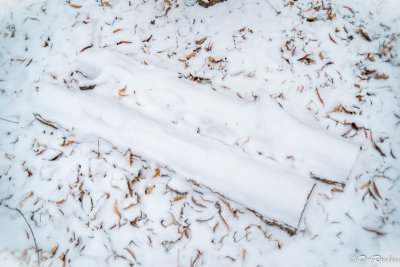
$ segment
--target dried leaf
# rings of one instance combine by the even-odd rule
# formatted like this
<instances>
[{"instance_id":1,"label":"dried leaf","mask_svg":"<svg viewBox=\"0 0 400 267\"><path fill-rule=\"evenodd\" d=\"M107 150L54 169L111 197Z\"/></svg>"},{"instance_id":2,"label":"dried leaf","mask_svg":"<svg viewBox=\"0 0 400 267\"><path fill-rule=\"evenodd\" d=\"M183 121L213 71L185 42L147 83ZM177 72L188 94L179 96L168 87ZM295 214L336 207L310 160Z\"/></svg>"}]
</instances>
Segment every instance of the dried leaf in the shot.
<instances>
[{"instance_id":1,"label":"dried leaf","mask_svg":"<svg viewBox=\"0 0 400 267\"><path fill-rule=\"evenodd\" d=\"M148 194L146 195L150 194L151 194L151 193L155 187L155 185L152 186L145 189L145 194Z\"/></svg>"},{"instance_id":2,"label":"dried leaf","mask_svg":"<svg viewBox=\"0 0 400 267\"><path fill-rule=\"evenodd\" d=\"M377 188L375 183L373 181L372 183L372 187L377 196L381 199L382 199L382 198Z\"/></svg>"},{"instance_id":3,"label":"dried leaf","mask_svg":"<svg viewBox=\"0 0 400 267\"><path fill-rule=\"evenodd\" d=\"M316 86L316 91L319 99L322 104L324 104L324 102L321 97L319 93L319 91L317 87Z\"/></svg>"},{"instance_id":4,"label":"dried leaf","mask_svg":"<svg viewBox=\"0 0 400 267\"><path fill-rule=\"evenodd\" d=\"M78 8L77 9L82 7L83 6L72 4L69 5L69 6L74 8Z\"/></svg>"},{"instance_id":5,"label":"dried leaf","mask_svg":"<svg viewBox=\"0 0 400 267\"><path fill-rule=\"evenodd\" d=\"M364 227L362 228L367 231L372 232L380 236L386 235L387 234L376 230L375 230Z\"/></svg>"},{"instance_id":6,"label":"dried leaf","mask_svg":"<svg viewBox=\"0 0 400 267\"><path fill-rule=\"evenodd\" d=\"M192 195L191 199L193 203L197 206L204 208L208 208L206 206L200 203L195 199L194 198Z\"/></svg>"},{"instance_id":7,"label":"dried leaf","mask_svg":"<svg viewBox=\"0 0 400 267\"><path fill-rule=\"evenodd\" d=\"M390 77L384 74L376 74L374 78L377 79L382 79L386 80Z\"/></svg>"},{"instance_id":8,"label":"dried leaf","mask_svg":"<svg viewBox=\"0 0 400 267\"><path fill-rule=\"evenodd\" d=\"M129 151L129 158L130 166L134 165L133 164L133 154L130 148L127 148L129 149L125 152L124 156L126 156L126 155Z\"/></svg>"},{"instance_id":9,"label":"dried leaf","mask_svg":"<svg viewBox=\"0 0 400 267\"><path fill-rule=\"evenodd\" d=\"M165 12L165 14L166 16L171 9L171 7L168 7Z\"/></svg>"},{"instance_id":10,"label":"dried leaf","mask_svg":"<svg viewBox=\"0 0 400 267\"><path fill-rule=\"evenodd\" d=\"M193 51L192 53L187 56L186 57L187 61L188 60L194 56L195 56L196 53Z\"/></svg>"},{"instance_id":11,"label":"dried leaf","mask_svg":"<svg viewBox=\"0 0 400 267\"><path fill-rule=\"evenodd\" d=\"M343 7L347 9L353 14L355 14L355 12L353 11L354 10L349 7L345 6Z\"/></svg>"},{"instance_id":12,"label":"dried leaf","mask_svg":"<svg viewBox=\"0 0 400 267\"><path fill-rule=\"evenodd\" d=\"M371 185L371 181L367 182L369 183L364 184L361 188L361 189L365 189L369 187Z\"/></svg>"},{"instance_id":13,"label":"dried leaf","mask_svg":"<svg viewBox=\"0 0 400 267\"><path fill-rule=\"evenodd\" d=\"M61 200L56 202L57 205L59 205L65 202L67 200L63 199Z\"/></svg>"},{"instance_id":14,"label":"dried leaf","mask_svg":"<svg viewBox=\"0 0 400 267\"><path fill-rule=\"evenodd\" d=\"M103 4L107 6L107 7L111 7L111 4L109 2L105 1L103 1Z\"/></svg>"},{"instance_id":15,"label":"dried leaf","mask_svg":"<svg viewBox=\"0 0 400 267\"><path fill-rule=\"evenodd\" d=\"M119 218L120 219L121 219L121 215L118 209L117 202L117 200L115 200L114 209Z\"/></svg>"},{"instance_id":16,"label":"dried leaf","mask_svg":"<svg viewBox=\"0 0 400 267\"><path fill-rule=\"evenodd\" d=\"M227 206L229 210L232 214L234 217L234 218L238 218L235 211L234 211L228 202L221 198L218 199L223 203L223 204Z\"/></svg>"},{"instance_id":17,"label":"dried leaf","mask_svg":"<svg viewBox=\"0 0 400 267\"><path fill-rule=\"evenodd\" d=\"M51 253L52 257L55 255L58 249L58 244L51 249Z\"/></svg>"},{"instance_id":18,"label":"dried leaf","mask_svg":"<svg viewBox=\"0 0 400 267\"><path fill-rule=\"evenodd\" d=\"M88 49L94 46L92 45L90 45L85 47L79 52L83 52Z\"/></svg>"},{"instance_id":19,"label":"dried leaf","mask_svg":"<svg viewBox=\"0 0 400 267\"><path fill-rule=\"evenodd\" d=\"M383 152L379 146L378 147L376 143L374 143L374 148L379 152L381 156L386 157L386 156Z\"/></svg>"},{"instance_id":20,"label":"dried leaf","mask_svg":"<svg viewBox=\"0 0 400 267\"><path fill-rule=\"evenodd\" d=\"M174 199L174 201L179 201L185 198L181 196L176 196Z\"/></svg>"},{"instance_id":21,"label":"dried leaf","mask_svg":"<svg viewBox=\"0 0 400 267\"><path fill-rule=\"evenodd\" d=\"M318 20L318 18L316 17L309 17L305 19L309 22L313 22Z\"/></svg>"},{"instance_id":22,"label":"dried leaf","mask_svg":"<svg viewBox=\"0 0 400 267\"><path fill-rule=\"evenodd\" d=\"M340 112L340 111L342 107L342 105L340 104L334 108L335 109L331 111L333 112Z\"/></svg>"},{"instance_id":23,"label":"dried leaf","mask_svg":"<svg viewBox=\"0 0 400 267\"><path fill-rule=\"evenodd\" d=\"M215 63L223 62L222 61L222 59L217 60L214 58L210 56L208 58L210 62Z\"/></svg>"},{"instance_id":24,"label":"dried leaf","mask_svg":"<svg viewBox=\"0 0 400 267\"><path fill-rule=\"evenodd\" d=\"M86 90L91 90L95 88L97 86L95 85L89 85L87 86L82 86L78 87L81 88L79 89L83 91Z\"/></svg>"},{"instance_id":25,"label":"dried leaf","mask_svg":"<svg viewBox=\"0 0 400 267\"><path fill-rule=\"evenodd\" d=\"M119 90L119 91L118 95L122 97L128 96L128 94L123 94L123 92L125 92L127 88L125 84L125 87Z\"/></svg>"},{"instance_id":26,"label":"dried leaf","mask_svg":"<svg viewBox=\"0 0 400 267\"><path fill-rule=\"evenodd\" d=\"M305 62L309 64L315 63L315 61L313 59L309 58L309 55L311 54L306 54L305 56L299 59L298 60L298 61Z\"/></svg>"},{"instance_id":27,"label":"dried leaf","mask_svg":"<svg viewBox=\"0 0 400 267\"><path fill-rule=\"evenodd\" d=\"M63 153L64 152L60 152L59 154L54 157L55 158L50 159L50 161L55 161L60 158Z\"/></svg>"},{"instance_id":28,"label":"dried leaf","mask_svg":"<svg viewBox=\"0 0 400 267\"><path fill-rule=\"evenodd\" d=\"M130 44L133 42L129 41L121 41L117 43L117 45L124 44Z\"/></svg>"},{"instance_id":29,"label":"dried leaf","mask_svg":"<svg viewBox=\"0 0 400 267\"><path fill-rule=\"evenodd\" d=\"M363 38L367 41L371 41L371 40L368 34L361 29L359 29L359 32Z\"/></svg>"},{"instance_id":30,"label":"dried leaf","mask_svg":"<svg viewBox=\"0 0 400 267\"><path fill-rule=\"evenodd\" d=\"M331 35L329 33L329 36L330 40L336 44L338 43L333 39Z\"/></svg>"},{"instance_id":31,"label":"dried leaf","mask_svg":"<svg viewBox=\"0 0 400 267\"><path fill-rule=\"evenodd\" d=\"M63 140L65 141L61 144L59 145L62 146L67 146L76 142L72 140Z\"/></svg>"},{"instance_id":32,"label":"dried leaf","mask_svg":"<svg viewBox=\"0 0 400 267\"><path fill-rule=\"evenodd\" d=\"M344 190L336 187L335 187L330 190L333 192L344 192Z\"/></svg>"},{"instance_id":33,"label":"dried leaf","mask_svg":"<svg viewBox=\"0 0 400 267\"><path fill-rule=\"evenodd\" d=\"M204 43L204 41L208 38L206 37L203 38L195 42L197 46L198 45L202 45L200 44Z\"/></svg>"},{"instance_id":34,"label":"dried leaf","mask_svg":"<svg viewBox=\"0 0 400 267\"><path fill-rule=\"evenodd\" d=\"M149 42L151 40L152 36L151 34L147 39L141 41L144 42Z\"/></svg>"},{"instance_id":35,"label":"dried leaf","mask_svg":"<svg viewBox=\"0 0 400 267\"><path fill-rule=\"evenodd\" d=\"M155 173L153 177L154 178L155 178L160 175L160 171L157 167L157 169L155 169Z\"/></svg>"},{"instance_id":36,"label":"dried leaf","mask_svg":"<svg viewBox=\"0 0 400 267\"><path fill-rule=\"evenodd\" d=\"M169 5L167 6L172 6L172 2L171 4L170 0L165 0L163 1Z\"/></svg>"},{"instance_id":37,"label":"dried leaf","mask_svg":"<svg viewBox=\"0 0 400 267\"><path fill-rule=\"evenodd\" d=\"M34 193L32 190L29 195L28 195L22 200L25 200L33 196L34 194Z\"/></svg>"},{"instance_id":38,"label":"dried leaf","mask_svg":"<svg viewBox=\"0 0 400 267\"><path fill-rule=\"evenodd\" d=\"M114 29L113 33L116 33L122 30L123 29L119 28L115 30Z\"/></svg>"},{"instance_id":39,"label":"dried leaf","mask_svg":"<svg viewBox=\"0 0 400 267\"><path fill-rule=\"evenodd\" d=\"M46 150L47 149L44 149L35 154L38 155L39 155L43 154Z\"/></svg>"}]
</instances>

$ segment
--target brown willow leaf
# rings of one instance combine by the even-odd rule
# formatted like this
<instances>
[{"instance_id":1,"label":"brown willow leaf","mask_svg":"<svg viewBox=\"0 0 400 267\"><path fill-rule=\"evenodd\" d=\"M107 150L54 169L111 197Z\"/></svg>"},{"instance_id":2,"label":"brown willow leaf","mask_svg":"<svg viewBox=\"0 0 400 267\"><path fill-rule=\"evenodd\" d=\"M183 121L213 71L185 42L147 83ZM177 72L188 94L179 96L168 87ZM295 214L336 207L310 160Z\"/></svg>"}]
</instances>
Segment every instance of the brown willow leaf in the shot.
<instances>
[{"instance_id":1,"label":"brown willow leaf","mask_svg":"<svg viewBox=\"0 0 400 267\"><path fill-rule=\"evenodd\" d=\"M208 38L206 37L205 37L201 39L196 41L196 43L195 41L196 45L200 45L204 43L204 41Z\"/></svg>"},{"instance_id":2,"label":"brown willow leaf","mask_svg":"<svg viewBox=\"0 0 400 267\"><path fill-rule=\"evenodd\" d=\"M145 194L148 194L146 195L150 194L151 194L151 193L155 187L155 185L152 186L145 189Z\"/></svg>"},{"instance_id":3,"label":"brown willow leaf","mask_svg":"<svg viewBox=\"0 0 400 267\"><path fill-rule=\"evenodd\" d=\"M115 200L114 209L119 218L120 219L121 219L121 215L118 209L117 200Z\"/></svg>"},{"instance_id":4,"label":"brown willow leaf","mask_svg":"<svg viewBox=\"0 0 400 267\"><path fill-rule=\"evenodd\" d=\"M154 178L155 178L160 175L160 171L157 167L157 169L155 169L155 173L153 177Z\"/></svg>"},{"instance_id":5,"label":"brown willow leaf","mask_svg":"<svg viewBox=\"0 0 400 267\"><path fill-rule=\"evenodd\" d=\"M368 34L361 29L359 29L359 32L361 35L365 40L370 42L371 40Z\"/></svg>"}]
</instances>

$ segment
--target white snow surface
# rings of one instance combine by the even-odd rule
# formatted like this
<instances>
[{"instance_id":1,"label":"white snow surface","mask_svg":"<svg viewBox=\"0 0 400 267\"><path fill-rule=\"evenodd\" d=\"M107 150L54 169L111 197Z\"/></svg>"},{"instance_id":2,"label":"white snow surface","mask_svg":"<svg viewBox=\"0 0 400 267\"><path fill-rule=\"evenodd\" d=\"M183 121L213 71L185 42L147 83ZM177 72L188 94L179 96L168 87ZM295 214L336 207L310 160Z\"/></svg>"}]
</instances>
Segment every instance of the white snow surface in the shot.
<instances>
[{"instance_id":1,"label":"white snow surface","mask_svg":"<svg viewBox=\"0 0 400 267\"><path fill-rule=\"evenodd\" d=\"M400 152L400 70L400 3L394 0L369 1L260 1L228 0L207 8L200 7L194 0L136 1L14 1L0 0L0 266L38 266L38 256L40 266L240 266L371 266L400 264L399 204ZM390 262L377 262L390 258Z\"/></svg>"}]
</instances>

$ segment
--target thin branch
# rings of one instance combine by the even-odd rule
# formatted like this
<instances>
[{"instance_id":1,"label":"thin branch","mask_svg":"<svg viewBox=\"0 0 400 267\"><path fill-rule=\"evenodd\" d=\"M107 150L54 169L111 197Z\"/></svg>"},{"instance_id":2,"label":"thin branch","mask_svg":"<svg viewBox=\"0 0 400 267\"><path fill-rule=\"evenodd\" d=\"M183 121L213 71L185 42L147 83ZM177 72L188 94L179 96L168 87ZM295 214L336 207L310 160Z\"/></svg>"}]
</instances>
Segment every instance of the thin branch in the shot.
<instances>
[{"instance_id":1,"label":"thin branch","mask_svg":"<svg viewBox=\"0 0 400 267\"><path fill-rule=\"evenodd\" d=\"M0 117L0 121L1 120L13 123L17 124L20 122L13 121L6 119Z\"/></svg>"},{"instance_id":2,"label":"thin branch","mask_svg":"<svg viewBox=\"0 0 400 267\"><path fill-rule=\"evenodd\" d=\"M6 207L10 209L15 210L22 216L28 226L33 237L34 242L36 250L37 256L38 267L40 267L40 258L39 251L36 240L35 236L31 227L29 223L23 213L17 208L12 208L7 205Z\"/></svg>"}]
</instances>

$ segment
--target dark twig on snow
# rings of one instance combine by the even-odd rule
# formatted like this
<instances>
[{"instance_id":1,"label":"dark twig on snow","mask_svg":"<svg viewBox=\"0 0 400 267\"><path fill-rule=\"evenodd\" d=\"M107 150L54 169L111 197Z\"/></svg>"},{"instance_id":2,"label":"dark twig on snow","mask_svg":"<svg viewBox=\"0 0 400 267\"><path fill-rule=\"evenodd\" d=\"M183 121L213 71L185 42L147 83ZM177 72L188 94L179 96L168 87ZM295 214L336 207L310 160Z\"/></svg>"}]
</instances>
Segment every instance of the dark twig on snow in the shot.
<instances>
[{"instance_id":1,"label":"dark twig on snow","mask_svg":"<svg viewBox=\"0 0 400 267\"><path fill-rule=\"evenodd\" d=\"M29 228L33 238L37 255L37 261L38 267L40 267L40 259L39 250L38 248L36 239L32 229L29 223L23 213L17 208L12 208L7 205L6 207L10 209L15 210L22 216Z\"/></svg>"},{"instance_id":2,"label":"dark twig on snow","mask_svg":"<svg viewBox=\"0 0 400 267\"><path fill-rule=\"evenodd\" d=\"M55 126L50 122L46 120L42 117L40 116L42 115L36 114L34 112L33 116L34 114L35 119L43 124L48 126L54 129L59 129Z\"/></svg>"},{"instance_id":3,"label":"dark twig on snow","mask_svg":"<svg viewBox=\"0 0 400 267\"><path fill-rule=\"evenodd\" d=\"M12 123L18 124L20 122L13 121L6 119L0 117L0 120L6 121Z\"/></svg>"}]
</instances>

